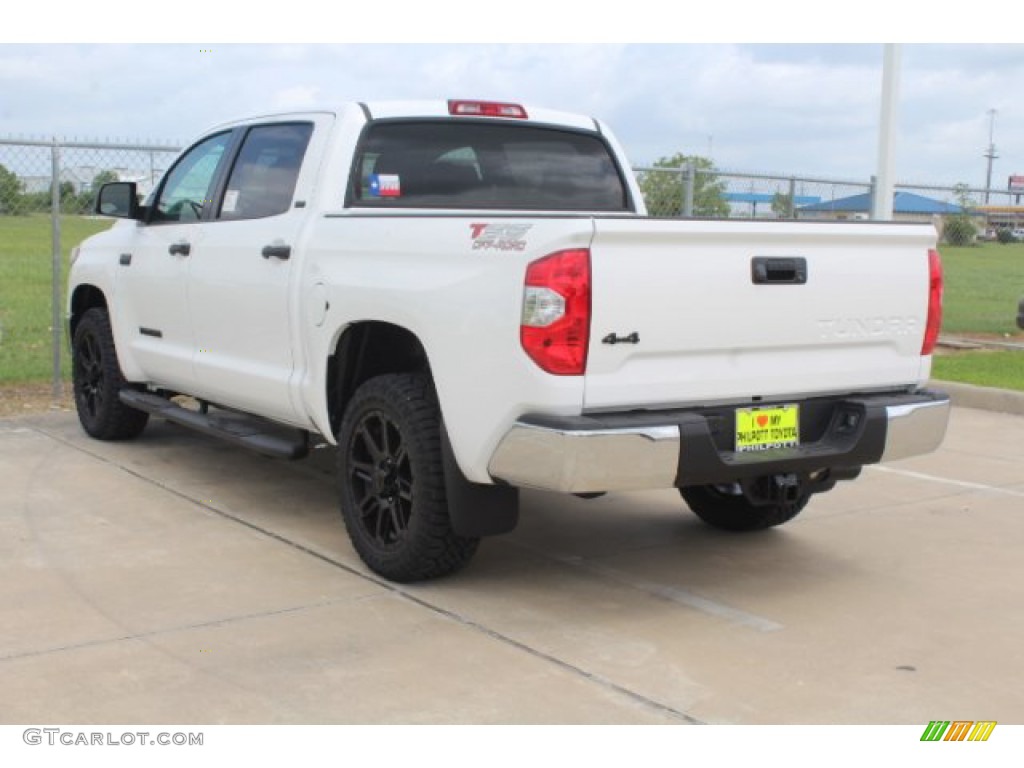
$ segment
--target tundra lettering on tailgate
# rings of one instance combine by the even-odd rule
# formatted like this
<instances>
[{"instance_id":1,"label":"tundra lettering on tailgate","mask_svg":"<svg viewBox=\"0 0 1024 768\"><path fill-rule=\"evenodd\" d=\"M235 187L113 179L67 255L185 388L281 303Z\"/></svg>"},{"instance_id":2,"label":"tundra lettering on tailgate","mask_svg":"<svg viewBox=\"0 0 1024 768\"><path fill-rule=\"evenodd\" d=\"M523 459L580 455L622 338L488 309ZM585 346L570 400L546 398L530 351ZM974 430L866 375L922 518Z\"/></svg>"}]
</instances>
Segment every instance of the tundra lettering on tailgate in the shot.
<instances>
[{"instance_id":1,"label":"tundra lettering on tailgate","mask_svg":"<svg viewBox=\"0 0 1024 768\"><path fill-rule=\"evenodd\" d=\"M918 328L917 318L911 316L877 316L871 317L822 318L817 321L822 339L829 339L836 338L841 339L874 338L888 336L898 337L916 333Z\"/></svg>"}]
</instances>

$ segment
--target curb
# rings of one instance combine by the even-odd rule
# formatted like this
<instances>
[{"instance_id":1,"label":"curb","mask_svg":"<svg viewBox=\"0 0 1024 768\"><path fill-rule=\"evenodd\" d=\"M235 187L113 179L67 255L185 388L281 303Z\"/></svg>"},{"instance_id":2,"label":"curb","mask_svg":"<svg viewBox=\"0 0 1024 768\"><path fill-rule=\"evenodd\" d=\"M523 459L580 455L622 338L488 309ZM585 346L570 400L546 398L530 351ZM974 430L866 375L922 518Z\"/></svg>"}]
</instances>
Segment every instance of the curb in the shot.
<instances>
[{"instance_id":1,"label":"curb","mask_svg":"<svg viewBox=\"0 0 1024 768\"><path fill-rule=\"evenodd\" d=\"M1024 342L1016 341L954 337L940 335L937 342L939 346L955 350L972 350L985 349L1019 351L1024 351Z\"/></svg>"},{"instance_id":2,"label":"curb","mask_svg":"<svg viewBox=\"0 0 1024 768\"><path fill-rule=\"evenodd\" d=\"M1024 416L1024 392L972 385L958 382L931 380L930 385L939 390L948 393L954 406L965 407Z\"/></svg>"}]
</instances>

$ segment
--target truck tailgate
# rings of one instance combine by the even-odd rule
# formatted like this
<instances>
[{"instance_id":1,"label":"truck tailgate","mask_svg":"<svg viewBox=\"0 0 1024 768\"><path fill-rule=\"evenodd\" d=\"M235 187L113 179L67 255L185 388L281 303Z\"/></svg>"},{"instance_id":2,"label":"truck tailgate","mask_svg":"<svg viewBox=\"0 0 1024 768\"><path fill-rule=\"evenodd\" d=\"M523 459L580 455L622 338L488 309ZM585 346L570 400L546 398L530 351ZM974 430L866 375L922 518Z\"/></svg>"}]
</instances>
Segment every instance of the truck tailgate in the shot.
<instances>
[{"instance_id":1,"label":"truck tailgate","mask_svg":"<svg viewBox=\"0 0 1024 768\"><path fill-rule=\"evenodd\" d=\"M928 250L935 245L935 229L930 225L862 223L691 221L597 218L592 246L592 320L585 390L585 409L662 407L885 390L914 384L928 376L928 359L920 355L928 308Z\"/></svg>"}]
</instances>

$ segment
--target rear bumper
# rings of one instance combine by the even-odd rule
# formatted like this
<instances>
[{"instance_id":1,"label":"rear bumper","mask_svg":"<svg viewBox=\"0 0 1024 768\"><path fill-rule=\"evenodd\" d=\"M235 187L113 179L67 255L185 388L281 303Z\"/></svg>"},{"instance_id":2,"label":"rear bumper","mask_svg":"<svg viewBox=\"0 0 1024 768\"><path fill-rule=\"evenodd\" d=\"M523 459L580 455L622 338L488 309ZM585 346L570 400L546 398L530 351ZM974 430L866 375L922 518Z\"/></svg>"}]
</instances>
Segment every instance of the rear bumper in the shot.
<instances>
[{"instance_id":1,"label":"rear bumper","mask_svg":"<svg viewBox=\"0 0 1024 768\"><path fill-rule=\"evenodd\" d=\"M733 410L728 408L623 413L573 417L523 416L504 436L490 461L489 472L494 479L514 486L572 493L651 489L730 482L746 477L789 472L814 472L831 468L847 468L910 457L935 450L943 441L949 416L950 400L943 392L923 391L912 394L878 395L801 401L801 435L809 437L801 446L758 453L737 453L732 450Z\"/></svg>"}]
</instances>

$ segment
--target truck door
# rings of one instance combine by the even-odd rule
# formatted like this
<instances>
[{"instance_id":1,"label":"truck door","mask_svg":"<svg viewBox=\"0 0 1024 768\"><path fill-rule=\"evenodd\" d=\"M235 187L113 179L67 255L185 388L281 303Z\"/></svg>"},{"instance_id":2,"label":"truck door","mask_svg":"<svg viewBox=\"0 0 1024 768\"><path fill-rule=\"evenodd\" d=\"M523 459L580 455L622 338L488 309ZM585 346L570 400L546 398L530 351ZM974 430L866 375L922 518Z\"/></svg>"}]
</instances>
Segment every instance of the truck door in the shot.
<instances>
[{"instance_id":1,"label":"truck door","mask_svg":"<svg viewBox=\"0 0 1024 768\"><path fill-rule=\"evenodd\" d=\"M149 380L162 386L189 392L193 383L191 360L193 341L187 298L187 280L190 260L199 247L207 224L203 221L218 176L227 157L232 134L226 131L205 138L184 153L170 170L152 202L147 222L136 224L130 251L120 255L118 308L123 315L117 322L128 336L133 355Z\"/></svg>"},{"instance_id":2,"label":"truck door","mask_svg":"<svg viewBox=\"0 0 1024 768\"><path fill-rule=\"evenodd\" d=\"M292 340L294 307L291 292L297 254L297 240L306 217L305 202L312 186L316 168L302 169L316 120L326 120L322 115L304 121L252 125L244 129L240 148L232 163L212 222L204 233L202 246L190 261L188 298L195 341L193 365L197 382L196 393L206 399L286 421L295 421L297 411L290 394L290 381L295 365Z\"/></svg>"}]
</instances>

